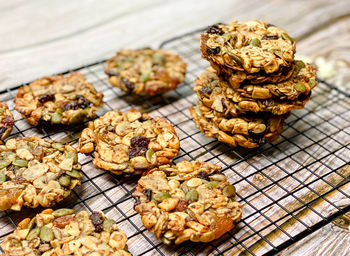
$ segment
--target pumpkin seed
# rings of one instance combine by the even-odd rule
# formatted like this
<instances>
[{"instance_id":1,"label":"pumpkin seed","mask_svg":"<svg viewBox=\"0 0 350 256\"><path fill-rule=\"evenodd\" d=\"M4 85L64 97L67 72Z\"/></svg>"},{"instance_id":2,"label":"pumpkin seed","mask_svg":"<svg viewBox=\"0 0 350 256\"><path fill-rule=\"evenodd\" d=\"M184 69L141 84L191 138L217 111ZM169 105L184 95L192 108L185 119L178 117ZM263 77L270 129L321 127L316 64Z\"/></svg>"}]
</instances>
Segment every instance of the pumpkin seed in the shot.
<instances>
[{"instance_id":1,"label":"pumpkin seed","mask_svg":"<svg viewBox=\"0 0 350 256\"><path fill-rule=\"evenodd\" d=\"M140 80L141 82L145 82L149 80L150 76L151 75L147 72L148 73L145 72L141 74L143 75L140 76Z\"/></svg>"},{"instance_id":2,"label":"pumpkin seed","mask_svg":"<svg viewBox=\"0 0 350 256\"><path fill-rule=\"evenodd\" d=\"M202 114L201 111L199 107L200 106L195 106L194 109L198 117L199 115L201 118Z\"/></svg>"},{"instance_id":3,"label":"pumpkin seed","mask_svg":"<svg viewBox=\"0 0 350 256\"><path fill-rule=\"evenodd\" d=\"M190 200L192 202L196 202L198 199L198 195L199 197L198 191L194 189L192 189L185 195L185 199L188 200Z\"/></svg>"},{"instance_id":4,"label":"pumpkin seed","mask_svg":"<svg viewBox=\"0 0 350 256\"><path fill-rule=\"evenodd\" d=\"M73 163L77 163L78 161L78 156L76 152L74 151L66 151L65 154L66 158L71 158L73 159Z\"/></svg>"},{"instance_id":5,"label":"pumpkin seed","mask_svg":"<svg viewBox=\"0 0 350 256\"><path fill-rule=\"evenodd\" d=\"M69 190L65 190L63 195L64 197L65 198L69 196L71 192L70 188Z\"/></svg>"},{"instance_id":6,"label":"pumpkin seed","mask_svg":"<svg viewBox=\"0 0 350 256\"><path fill-rule=\"evenodd\" d=\"M164 237L162 237L161 240L165 245L170 245L171 244L171 240L168 239Z\"/></svg>"},{"instance_id":7,"label":"pumpkin seed","mask_svg":"<svg viewBox=\"0 0 350 256\"><path fill-rule=\"evenodd\" d=\"M227 33L225 33L221 36L223 36L226 41L227 41L231 38L231 34Z\"/></svg>"},{"instance_id":8,"label":"pumpkin seed","mask_svg":"<svg viewBox=\"0 0 350 256\"><path fill-rule=\"evenodd\" d=\"M63 118L61 114L55 113L53 113L51 117L51 123L54 124L60 124Z\"/></svg>"},{"instance_id":9,"label":"pumpkin seed","mask_svg":"<svg viewBox=\"0 0 350 256\"><path fill-rule=\"evenodd\" d=\"M110 125L108 125L107 130L109 131L113 131L114 130L114 126Z\"/></svg>"},{"instance_id":10,"label":"pumpkin seed","mask_svg":"<svg viewBox=\"0 0 350 256\"><path fill-rule=\"evenodd\" d=\"M27 226L27 229L31 230L34 226L36 222L36 217L35 217L31 219Z\"/></svg>"},{"instance_id":11,"label":"pumpkin seed","mask_svg":"<svg viewBox=\"0 0 350 256\"><path fill-rule=\"evenodd\" d=\"M103 226L103 230L110 233L113 231L113 226L117 223L114 220L110 219L106 219L105 221L104 219Z\"/></svg>"},{"instance_id":12,"label":"pumpkin seed","mask_svg":"<svg viewBox=\"0 0 350 256\"><path fill-rule=\"evenodd\" d=\"M82 111L78 111L71 116L69 120L69 124L74 124L83 122L85 120L86 114L84 110L80 110Z\"/></svg>"},{"instance_id":13,"label":"pumpkin seed","mask_svg":"<svg viewBox=\"0 0 350 256\"><path fill-rule=\"evenodd\" d=\"M79 179L83 177L81 176L83 176L81 172L76 170L71 170L73 171L67 171L66 174L74 178Z\"/></svg>"},{"instance_id":14,"label":"pumpkin seed","mask_svg":"<svg viewBox=\"0 0 350 256\"><path fill-rule=\"evenodd\" d=\"M212 188L216 188L219 183L219 181L210 181L209 184Z\"/></svg>"},{"instance_id":15,"label":"pumpkin seed","mask_svg":"<svg viewBox=\"0 0 350 256\"><path fill-rule=\"evenodd\" d=\"M1 184L6 181L6 175L2 172L0 172L0 184Z\"/></svg>"},{"instance_id":16,"label":"pumpkin seed","mask_svg":"<svg viewBox=\"0 0 350 256\"><path fill-rule=\"evenodd\" d=\"M294 43L295 40L286 33L282 33L281 36L283 39L288 40L293 43Z\"/></svg>"},{"instance_id":17,"label":"pumpkin seed","mask_svg":"<svg viewBox=\"0 0 350 256\"><path fill-rule=\"evenodd\" d=\"M12 164L19 167L27 167L28 165L28 161L26 160L20 159L16 159Z\"/></svg>"},{"instance_id":18,"label":"pumpkin seed","mask_svg":"<svg viewBox=\"0 0 350 256\"><path fill-rule=\"evenodd\" d=\"M299 82L295 84L294 83L294 88L298 91L302 93L304 93L306 90L305 85L303 83Z\"/></svg>"},{"instance_id":19,"label":"pumpkin seed","mask_svg":"<svg viewBox=\"0 0 350 256\"><path fill-rule=\"evenodd\" d=\"M29 241L39 236L40 232L40 229L41 228L37 227L31 230L30 231L27 236L26 239L27 240Z\"/></svg>"},{"instance_id":20,"label":"pumpkin seed","mask_svg":"<svg viewBox=\"0 0 350 256\"><path fill-rule=\"evenodd\" d=\"M315 80L309 80L308 85L309 83L309 86L313 88L314 87L316 83Z\"/></svg>"},{"instance_id":21,"label":"pumpkin seed","mask_svg":"<svg viewBox=\"0 0 350 256\"><path fill-rule=\"evenodd\" d=\"M56 111L56 113L62 115L64 111L63 110L62 108L58 108Z\"/></svg>"},{"instance_id":22,"label":"pumpkin seed","mask_svg":"<svg viewBox=\"0 0 350 256\"><path fill-rule=\"evenodd\" d=\"M260 41L258 38L253 38L250 43L251 45L255 47L259 47L261 42Z\"/></svg>"},{"instance_id":23,"label":"pumpkin seed","mask_svg":"<svg viewBox=\"0 0 350 256\"><path fill-rule=\"evenodd\" d=\"M6 159L2 160L0 160L0 169L2 169L8 166L12 163L10 160Z\"/></svg>"},{"instance_id":24,"label":"pumpkin seed","mask_svg":"<svg viewBox=\"0 0 350 256\"><path fill-rule=\"evenodd\" d=\"M161 192L154 194L152 197L152 199L158 202L161 202L166 199L171 197L169 193L167 192Z\"/></svg>"},{"instance_id":25,"label":"pumpkin seed","mask_svg":"<svg viewBox=\"0 0 350 256\"><path fill-rule=\"evenodd\" d=\"M75 210L66 208L63 208L56 210L51 214L55 217L59 217L73 214L75 212L73 211Z\"/></svg>"},{"instance_id":26,"label":"pumpkin seed","mask_svg":"<svg viewBox=\"0 0 350 256\"><path fill-rule=\"evenodd\" d=\"M59 180L58 180L61 185L67 187L71 184L71 180L69 176L66 176L64 175L60 177Z\"/></svg>"},{"instance_id":27,"label":"pumpkin seed","mask_svg":"<svg viewBox=\"0 0 350 256\"><path fill-rule=\"evenodd\" d=\"M235 196L236 192L236 190L234 186L230 184L230 185L225 186L223 189L223 194L228 197L232 197Z\"/></svg>"},{"instance_id":28,"label":"pumpkin seed","mask_svg":"<svg viewBox=\"0 0 350 256\"><path fill-rule=\"evenodd\" d=\"M60 143L52 143L51 147L60 151L64 151L65 149L64 145Z\"/></svg>"},{"instance_id":29,"label":"pumpkin seed","mask_svg":"<svg viewBox=\"0 0 350 256\"><path fill-rule=\"evenodd\" d=\"M159 64L164 64L165 60L165 57L162 55L158 53L153 54L153 58L152 56L154 62L161 63Z\"/></svg>"},{"instance_id":30,"label":"pumpkin seed","mask_svg":"<svg viewBox=\"0 0 350 256\"><path fill-rule=\"evenodd\" d=\"M46 242L49 242L54 239L54 234L51 228L47 227L48 226L43 226L40 231L39 238L40 236L40 239Z\"/></svg>"},{"instance_id":31,"label":"pumpkin seed","mask_svg":"<svg viewBox=\"0 0 350 256\"><path fill-rule=\"evenodd\" d=\"M151 163L152 161L152 157L154 154L155 153L153 149L148 149L146 153L146 157L147 161Z\"/></svg>"}]
</instances>

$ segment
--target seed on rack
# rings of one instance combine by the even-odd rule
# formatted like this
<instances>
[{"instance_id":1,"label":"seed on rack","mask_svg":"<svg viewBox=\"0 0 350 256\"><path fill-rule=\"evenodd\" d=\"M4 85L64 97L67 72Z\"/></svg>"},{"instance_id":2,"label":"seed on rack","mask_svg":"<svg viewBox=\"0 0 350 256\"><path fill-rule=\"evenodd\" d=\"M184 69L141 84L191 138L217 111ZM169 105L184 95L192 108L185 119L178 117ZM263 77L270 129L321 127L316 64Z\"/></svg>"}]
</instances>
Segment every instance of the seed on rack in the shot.
<instances>
[{"instance_id":1,"label":"seed on rack","mask_svg":"<svg viewBox=\"0 0 350 256\"><path fill-rule=\"evenodd\" d=\"M166 199L171 197L171 195L167 192L159 192L155 194L154 194L152 199L158 202L161 202Z\"/></svg>"},{"instance_id":2,"label":"seed on rack","mask_svg":"<svg viewBox=\"0 0 350 256\"><path fill-rule=\"evenodd\" d=\"M65 190L63 195L64 197L65 198L69 196L71 192L70 188L69 190Z\"/></svg>"},{"instance_id":3,"label":"seed on rack","mask_svg":"<svg viewBox=\"0 0 350 256\"><path fill-rule=\"evenodd\" d=\"M209 184L212 188L216 188L219 183L218 181L214 180L215 181L210 181Z\"/></svg>"},{"instance_id":4,"label":"seed on rack","mask_svg":"<svg viewBox=\"0 0 350 256\"><path fill-rule=\"evenodd\" d=\"M43 226L40 231L40 236L39 234L40 239L46 242L49 242L54 239L54 234L51 228L47 227L48 226Z\"/></svg>"},{"instance_id":5,"label":"seed on rack","mask_svg":"<svg viewBox=\"0 0 350 256\"><path fill-rule=\"evenodd\" d=\"M283 39L288 40L293 43L294 41L294 39L290 37L287 33L282 33L281 36Z\"/></svg>"},{"instance_id":6,"label":"seed on rack","mask_svg":"<svg viewBox=\"0 0 350 256\"><path fill-rule=\"evenodd\" d=\"M31 219L27 226L27 229L31 230L34 226L36 222L36 217L35 217Z\"/></svg>"},{"instance_id":7,"label":"seed on rack","mask_svg":"<svg viewBox=\"0 0 350 256\"><path fill-rule=\"evenodd\" d=\"M10 160L6 159L2 160L0 160L0 169L2 169L8 166L12 163Z\"/></svg>"},{"instance_id":8,"label":"seed on rack","mask_svg":"<svg viewBox=\"0 0 350 256\"><path fill-rule=\"evenodd\" d=\"M65 151L66 158L71 158L73 159L73 163L77 163L78 161L78 156L76 152L72 151L67 151L66 153Z\"/></svg>"},{"instance_id":9,"label":"seed on rack","mask_svg":"<svg viewBox=\"0 0 350 256\"><path fill-rule=\"evenodd\" d=\"M55 217L59 217L73 214L74 212L74 210L73 209L63 208L61 209L56 210L51 214Z\"/></svg>"},{"instance_id":10,"label":"seed on rack","mask_svg":"<svg viewBox=\"0 0 350 256\"><path fill-rule=\"evenodd\" d=\"M153 149L148 149L146 152L146 158L148 162L152 163L152 157L154 154L155 153Z\"/></svg>"},{"instance_id":11,"label":"seed on rack","mask_svg":"<svg viewBox=\"0 0 350 256\"><path fill-rule=\"evenodd\" d=\"M198 191L194 189L192 189L186 194L185 199L190 201L191 202L196 202L198 199L198 195L199 197Z\"/></svg>"},{"instance_id":12,"label":"seed on rack","mask_svg":"<svg viewBox=\"0 0 350 256\"><path fill-rule=\"evenodd\" d=\"M294 84L294 88L298 91L302 93L304 93L306 90L305 85L303 83L297 82L299 83Z\"/></svg>"},{"instance_id":13,"label":"seed on rack","mask_svg":"<svg viewBox=\"0 0 350 256\"><path fill-rule=\"evenodd\" d=\"M71 184L71 180L69 176L66 176L64 175L59 178L59 183L63 186L67 187Z\"/></svg>"},{"instance_id":14,"label":"seed on rack","mask_svg":"<svg viewBox=\"0 0 350 256\"><path fill-rule=\"evenodd\" d=\"M114 220L110 219L106 219L105 221L104 219L103 226L103 230L110 233L114 230L113 228L116 223Z\"/></svg>"},{"instance_id":15,"label":"seed on rack","mask_svg":"<svg viewBox=\"0 0 350 256\"><path fill-rule=\"evenodd\" d=\"M250 43L251 45L255 47L259 47L260 45L260 40L257 38L253 38Z\"/></svg>"},{"instance_id":16,"label":"seed on rack","mask_svg":"<svg viewBox=\"0 0 350 256\"><path fill-rule=\"evenodd\" d=\"M225 186L223 189L223 194L228 197L232 197L235 196L236 192L236 190L234 186L230 184L230 185Z\"/></svg>"},{"instance_id":17,"label":"seed on rack","mask_svg":"<svg viewBox=\"0 0 350 256\"><path fill-rule=\"evenodd\" d=\"M30 231L26 237L26 240L30 241L31 240L39 236L40 232L40 228L38 227L35 228L31 230Z\"/></svg>"},{"instance_id":18,"label":"seed on rack","mask_svg":"<svg viewBox=\"0 0 350 256\"><path fill-rule=\"evenodd\" d=\"M153 54L153 61L158 63L160 64L164 64L165 60L165 57L162 55L158 53L154 53L156 54Z\"/></svg>"},{"instance_id":19,"label":"seed on rack","mask_svg":"<svg viewBox=\"0 0 350 256\"><path fill-rule=\"evenodd\" d=\"M81 172L76 170L71 170L73 171L67 171L66 174L74 178L79 179L83 176Z\"/></svg>"},{"instance_id":20,"label":"seed on rack","mask_svg":"<svg viewBox=\"0 0 350 256\"><path fill-rule=\"evenodd\" d=\"M28 165L28 161L21 159L16 159L12 164L19 167L27 167Z\"/></svg>"},{"instance_id":21,"label":"seed on rack","mask_svg":"<svg viewBox=\"0 0 350 256\"><path fill-rule=\"evenodd\" d=\"M57 113L53 113L51 117L51 123L53 124L57 124L61 123L61 122L63 118L61 114Z\"/></svg>"},{"instance_id":22,"label":"seed on rack","mask_svg":"<svg viewBox=\"0 0 350 256\"><path fill-rule=\"evenodd\" d=\"M65 149L64 145L63 145L60 143L52 143L51 147L60 151L64 151Z\"/></svg>"},{"instance_id":23,"label":"seed on rack","mask_svg":"<svg viewBox=\"0 0 350 256\"><path fill-rule=\"evenodd\" d=\"M0 184L1 184L6 181L6 175L2 172L0 172Z\"/></svg>"}]
</instances>

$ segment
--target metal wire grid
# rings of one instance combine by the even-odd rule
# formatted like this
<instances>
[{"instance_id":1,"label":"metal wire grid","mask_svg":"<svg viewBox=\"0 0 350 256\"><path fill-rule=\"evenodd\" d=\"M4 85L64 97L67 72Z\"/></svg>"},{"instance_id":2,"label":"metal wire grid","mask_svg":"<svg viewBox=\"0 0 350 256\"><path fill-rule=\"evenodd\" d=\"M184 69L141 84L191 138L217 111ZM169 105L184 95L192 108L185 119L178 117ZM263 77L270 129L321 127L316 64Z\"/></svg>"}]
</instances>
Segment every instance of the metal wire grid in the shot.
<instances>
[{"instance_id":1,"label":"metal wire grid","mask_svg":"<svg viewBox=\"0 0 350 256\"><path fill-rule=\"evenodd\" d=\"M116 108L124 111L132 107L139 108L154 115L166 116L173 124L181 140L181 151L175 161L199 159L221 164L229 180L237 189L237 198L243 205L243 217L238 226L220 239L209 244L189 243L179 246L165 246L143 227L139 217L133 209L134 199L132 195L138 178L126 179L94 168L91 162L93 157L79 154L79 159L83 166L84 177L81 186L75 189L69 197L57 206L92 211L101 210L109 217L117 220L119 227L127 233L129 240L129 249L135 255L234 255L240 252L244 255L273 255L318 229L350 210L350 205L341 205L339 198L350 199L349 182L349 169L345 168L349 164L350 140L350 103L349 94L321 81L305 109L296 111L287 120L284 131L280 139L274 143L265 145L258 149L233 149L212 139L206 138L196 129L187 109L196 102L196 96L191 89L196 76L204 70L208 64L201 59L198 47L198 30L163 42L160 47L171 50L181 55L188 64L188 71L185 83L179 86L177 90L164 95L151 98L144 98L133 95L127 95L106 82L103 61L76 69L87 77L99 91L104 93L105 106L98 111L99 115ZM54 129L45 127L32 127L14 110L16 121L11 137L38 136L75 144L85 124L73 127L61 126ZM18 222L25 216L32 216L43 209L24 209L21 213L8 211L0 213L0 241L12 232ZM17 92L17 88L9 88L1 93L0 100L7 102L13 111L13 99Z\"/></svg>"}]
</instances>

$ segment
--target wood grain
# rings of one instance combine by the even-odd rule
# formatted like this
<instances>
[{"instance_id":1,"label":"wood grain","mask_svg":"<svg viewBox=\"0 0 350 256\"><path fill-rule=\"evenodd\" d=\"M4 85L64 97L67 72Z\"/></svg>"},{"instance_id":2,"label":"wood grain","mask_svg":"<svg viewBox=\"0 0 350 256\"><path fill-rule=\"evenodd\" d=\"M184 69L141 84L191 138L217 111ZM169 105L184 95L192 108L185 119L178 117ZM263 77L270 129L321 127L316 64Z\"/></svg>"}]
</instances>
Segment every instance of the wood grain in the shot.
<instances>
[{"instance_id":1,"label":"wood grain","mask_svg":"<svg viewBox=\"0 0 350 256\"><path fill-rule=\"evenodd\" d=\"M134 0L124 1L82 1L59 0L49 2L42 0L33 1L14 0L0 2L0 90L47 75L61 72L111 56L118 49L128 47L158 46L162 41L172 37L219 21L257 19L262 19L287 29L298 41L297 52L313 59L322 56L336 64L337 74L328 80L344 90L350 91L350 5L348 0L331 1L327 0L293 1L280 0L270 1L255 0L251 1L228 0L218 1L203 0L199 1L192 0L164 1L159 0L139 1ZM281 253L280 255L349 255L350 232L333 224L329 224ZM265 244L250 240L251 249L258 253L262 253L269 247ZM280 209L274 204L263 213L272 218L278 218ZM263 175L253 175L257 186L266 186L270 181ZM272 227L265 235L272 239L277 239L281 232ZM315 207L326 214L333 210L329 206L315 202ZM80 191L84 197L98 189L92 185L85 187ZM113 184L103 179L97 181L101 189L107 189ZM300 189L297 184L291 185L287 178L282 185L289 190ZM272 168L268 175L276 180L283 175ZM251 222L262 228L266 223L260 216ZM284 223L286 230L293 232L294 226L285 218ZM250 190L251 186L242 186L238 188L242 195ZM91 201L91 205L98 207L103 196ZM298 205L291 202L286 204L289 210L295 209ZM278 194L283 195L283 188L271 187ZM132 240L134 246L141 246L143 241ZM314 195L305 193L305 200L312 200ZM116 198L123 195L123 190L110 196ZM132 206L127 205L127 214L133 214ZM311 181L301 173L300 180ZM118 212L110 212L115 216L123 217ZM345 198L338 198L337 202L344 203ZM337 177L333 177L332 182L338 182ZM257 194L253 200L262 199ZM249 231L243 228L241 232L246 232L249 236ZM299 216L308 216L303 211ZM7 227L9 231L12 227L9 223ZM234 158L229 158L225 160L230 162ZM241 168L249 168L242 165ZM349 189L349 185L343 189Z\"/></svg>"}]
</instances>

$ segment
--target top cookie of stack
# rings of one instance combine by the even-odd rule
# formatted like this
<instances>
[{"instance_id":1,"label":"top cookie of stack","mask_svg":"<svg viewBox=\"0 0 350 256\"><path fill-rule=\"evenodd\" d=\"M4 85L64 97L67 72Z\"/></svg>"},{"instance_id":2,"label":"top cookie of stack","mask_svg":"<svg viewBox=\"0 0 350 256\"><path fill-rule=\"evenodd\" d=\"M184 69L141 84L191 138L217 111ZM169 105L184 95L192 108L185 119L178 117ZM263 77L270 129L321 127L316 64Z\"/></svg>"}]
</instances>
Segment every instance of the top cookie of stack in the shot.
<instances>
[{"instance_id":1,"label":"top cookie of stack","mask_svg":"<svg viewBox=\"0 0 350 256\"><path fill-rule=\"evenodd\" d=\"M283 129L284 120L289 116L291 110L303 108L310 97L312 88L316 85L316 79L315 68L301 61L293 60L296 46L294 39L290 37L286 31L268 23L260 21L253 21L241 22L233 21L228 24L217 24L210 27L200 36L200 49L202 53L202 57L210 62L211 67L196 79L194 90L198 94L200 102L196 108L189 108L197 127L209 137L214 137L233 146L256 147L266 142L271 142L277 139Z\"/></svg>"}]
</instances>

